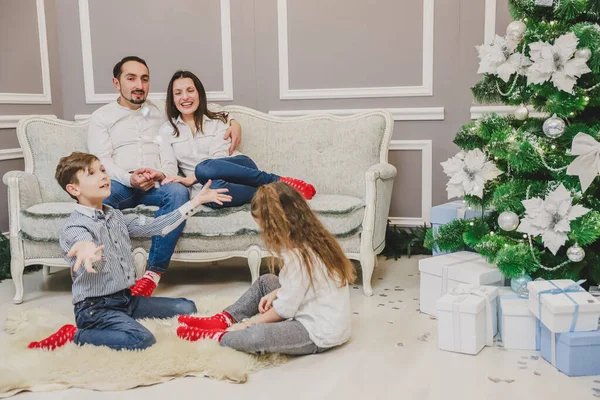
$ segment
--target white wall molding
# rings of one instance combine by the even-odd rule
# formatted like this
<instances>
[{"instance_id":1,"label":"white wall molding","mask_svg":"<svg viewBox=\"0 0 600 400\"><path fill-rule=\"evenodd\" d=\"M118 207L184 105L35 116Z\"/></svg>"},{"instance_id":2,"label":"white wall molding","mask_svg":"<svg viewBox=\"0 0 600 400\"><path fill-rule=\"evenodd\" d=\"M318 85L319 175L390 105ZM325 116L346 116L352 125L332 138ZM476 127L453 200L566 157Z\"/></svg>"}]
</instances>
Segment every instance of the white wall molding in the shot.
<instances>
[{"instance_id":1,"label":"white wall molding","mask_svg":"<svg viewBox=\"0 0 600 400\"><path fill-rule=\"evenodd\" d=\"M390 97L433 96L433 71L434 37L434 0L423 0L423 37L422 84L417 86L375 87L349 88L296 89L289 89L289 69L287 0L278 0L278 34L280 99L320 99L343 98L367 98Z\"/></svg>"},{"instance_id":2,"label":"white wall molding","mask_svg":"<svg viewBox=\"0 0 600 400\"><path fill-rule=\"evenodd\" d=\"M90 23L89 0L79 0L80 32L81 36L85 95L87 104L102 104L111 102L117 98L117 93L97 93L95 92L91 34ZM231 13L230 0L220 0L221 35L222 53L223 83L223 91L207 91L207 99L210 101L233 101L233 80L231 30ZM166 93L152 92L147 97L152 100L164 100L166 97Z\"/></svg>"},{"instance_id":3,"label":"white wall molding","mask_svg":"<svg viewBox=\"0 0 600 400\"><path fill-rule=\"evenodd\" d=\"M445 112L444 107L422 107L420 108L385 108L392 114L394 121L414 121L437 120L445 120ZM365 112L376 110L377 109L324 109L322 110L273 110L269 111L269 114L282 117L295 117L299 116L320 114L327 113L345 116Z\"/></svg>"},{"instance_id":4,"label":"white wall molding","mask_svg":"<svg viewBox=\"0 0 600 400\"><path fill-rule=\"evenodd\" d=\"M485 0L484 23L484 44L488 45L492 43L496 33L497 2L497 0Z\"/></svg>"},{"instance_id":5,"label":"white wall molding","mask_svg":"<svg viewBox=\"0 0 600 400\"><path fill-rule=\"evenodd\" d=\"M44 0L36 0L37 21L39 46L41 64L42 86L42 94L32 93L0 93L0 104L52 104L51 94L50 73L48 50L45 10Z\"/></svg>"},{"instance_id":6,"label":"white wall molding","mask_svg":"<svg viewBox=\"0 0 600 400\"><path fill-rule=\"evenodd\" d=\"M430 223L430 218L432 203L432 140L391 140L389 150L394 151L420 150L422 152L421 165L421 177L422 181L421 196L421 218L407 217L390 217L388 218L392 224L403 226L418 226Z\"/></svg>"},{"instance_id":7,"label":"white wall molding","mask_svg":"<svg viewBox=\"0 0 600 400\"><path fill-rule=\"evenodd\" d=\"M7 149L4 149L0 150L0 161L10 160L17 159L22 159L23 157L23 152L21 148L11 148Z\"/></svg>"},{"instance_id":8,"label":"white wall molding","mask_svg":"<svg viewBox=\"0 0 600 400\"><path fill-rule=\"evenodd\" d=\"M513 113L517 106L494 105L490 106L474 106L470 107L471 119L474 120L478 119L487 114L494 113L501 115L508 115ZM535 111L532 106L528 106L529 112L530 110L529 116L535 118L541 118L546 117L549 115L546 113Z\"/></svg>"},{"instance_id":9,"label":"white wall molding","mask_svg":"<svg viewBox=\"0 0 600 400\"><path fill-rule=\"evenodd\" d=\"M0 115L0 129L12 129L16 128L20 119L27 117L33 116L35 114L28 114L26 115ZM41 117L52 118L57 118L57 115L37 115Z\"/></svg>"}]
</instances>

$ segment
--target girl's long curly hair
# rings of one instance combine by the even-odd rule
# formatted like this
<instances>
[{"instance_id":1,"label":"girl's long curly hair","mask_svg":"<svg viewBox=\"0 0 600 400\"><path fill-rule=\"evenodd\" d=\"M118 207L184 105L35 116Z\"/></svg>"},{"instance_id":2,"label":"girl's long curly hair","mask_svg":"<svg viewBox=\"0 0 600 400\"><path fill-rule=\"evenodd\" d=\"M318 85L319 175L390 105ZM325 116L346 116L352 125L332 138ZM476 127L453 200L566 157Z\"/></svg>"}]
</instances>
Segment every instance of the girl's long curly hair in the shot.
<instances>
[{"instance_id":1,"label":"girl's long curly hair","mask_svg":"<svg viewBox=\"0 0 600 400\"><path fill-rule=\"evenodd\" d=\"M251 214L259 223L263 240L268 250L279 256L288 251L296 250L313 285L314 261L316 257L324 263L329 277L340 283L342 287L355 281L356 276L354 268L350 261L344 254L338 242L319 220L299 192L284 182L276 182L259 187L251 203ZM274 273L276 263L272 257L269 264L270 271Z\"/></svg>"}]
</instances>

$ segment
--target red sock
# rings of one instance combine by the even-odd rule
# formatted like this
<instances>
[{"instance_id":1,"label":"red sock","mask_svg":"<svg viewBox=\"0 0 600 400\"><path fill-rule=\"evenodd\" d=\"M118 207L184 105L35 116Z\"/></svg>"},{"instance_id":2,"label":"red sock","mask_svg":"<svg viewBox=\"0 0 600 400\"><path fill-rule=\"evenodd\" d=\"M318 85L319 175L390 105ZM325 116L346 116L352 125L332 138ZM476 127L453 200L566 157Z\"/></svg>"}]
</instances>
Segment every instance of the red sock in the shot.
<instances>
[{"instance_id":1,"label":"red sock","mask_svg":"<svg viewBox=\"0 0 600 400\"><path fill-rule=\"evenodd\" d=\"M235 321L229 313L222 311L224 312L218 313L211 317L195 317L187 315L183 315L179 316L178 321L181 323L198 328L203 329L207 329L211 330L218 329L225 329L232 325Z\"/></svg>"},{"instance_id":2,"label":"red sock","mask_svg":"<svg viewBox=\"0 0 600 400\"><path fill-rule=\"evenodd\" d=\"M177 336L183 339L190 341L196 341L200 339L211 339L220 342L222 337L227 331L220 329L209 330L211 329L202 329L191 326L185 325L180 325L177 330Z\"/></svg>"},{"instance_id":3,"label":"red sock","mask_svg":"<svg viewBox=\"0 0 600 400\"><path fill-rule=\"evenodd\" d=\"M77 329L73 324L67 324L62 327L56 332L45 339L41 341L37 342L31 342L28 346L29 349L37 348L53 350L66 344L73 341L74 335Z\"/></svg>"}]
</instances>

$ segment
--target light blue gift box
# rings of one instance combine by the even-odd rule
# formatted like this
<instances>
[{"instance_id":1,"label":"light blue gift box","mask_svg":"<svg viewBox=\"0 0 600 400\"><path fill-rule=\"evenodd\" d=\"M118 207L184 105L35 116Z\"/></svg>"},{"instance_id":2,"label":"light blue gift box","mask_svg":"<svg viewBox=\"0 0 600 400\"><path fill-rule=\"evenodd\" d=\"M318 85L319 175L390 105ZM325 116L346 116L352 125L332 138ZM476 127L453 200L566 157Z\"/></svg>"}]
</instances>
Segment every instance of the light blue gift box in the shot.
<instances>
[{"instance_id":1,"label":"light blue gift box","mask_svg":"<svg viewBox=\"0 0 600 400\"><path fill-rule=\"evenodd\" d=\"M477 218L482 216L481 209L478 209L468 206L464 200L458 200L432 207L431 212L431 220L432 230L434 238L437 236L440 227L456 219L470 219ZM446 251L442 252L435 246L432 251L432 255L435 256L450 253ZM484 214L486 216L489 212L487 209Z\"/></svg>"},{"instance_id":2,"label":"light blue gift box","mask_svg":"<svg viewBox=\"0 0 600 400\"><path fill-rule=\"evenodd\" d=\"M585 376L600 375L600 331L552 333L544 324L541 324L541 354L544 359L552 364L559 370L569 376Z\"/></svg>"}]
</instances>

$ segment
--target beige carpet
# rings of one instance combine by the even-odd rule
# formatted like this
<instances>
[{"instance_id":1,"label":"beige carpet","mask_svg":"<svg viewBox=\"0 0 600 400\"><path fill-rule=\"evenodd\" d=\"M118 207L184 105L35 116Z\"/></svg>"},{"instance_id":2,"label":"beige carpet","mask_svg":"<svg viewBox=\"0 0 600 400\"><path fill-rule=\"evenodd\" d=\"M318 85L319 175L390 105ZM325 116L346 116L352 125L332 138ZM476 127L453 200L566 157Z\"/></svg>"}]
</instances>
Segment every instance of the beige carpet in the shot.
<instances>
[{"instance_id":1,"label":"beige carpet","mask_svg":"<svg viewBox=\"0 0 600 400\"><path fill-rule=\"evenodd\" d=\"M122 390L164 382L178 377L191 376L202 376L238 383L246 382L248 375L261 369L284 363L289 358L278 355L254 356L219 346L217 342L210 340L191 342L179 339L175 333L178 324L175 318L167 320L146 320L140 321L157 337L157 344L143 351L115 351L105 347L68 345L54 351L31 350L26 347L29 342L47 336L66 323L74 323L74 315L61 315L46 309L39 308L25 311L17 310L7 318L4 329L13 335L0 343L0 398L7 397L22 391L47 391L60 390L74 387L104 391ZM232 302L232 298L203 297L195 300L199 315L211 315Z\"/></svg>"}]
</instances>

